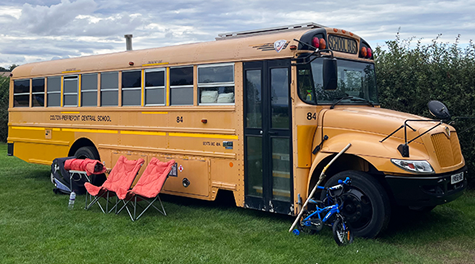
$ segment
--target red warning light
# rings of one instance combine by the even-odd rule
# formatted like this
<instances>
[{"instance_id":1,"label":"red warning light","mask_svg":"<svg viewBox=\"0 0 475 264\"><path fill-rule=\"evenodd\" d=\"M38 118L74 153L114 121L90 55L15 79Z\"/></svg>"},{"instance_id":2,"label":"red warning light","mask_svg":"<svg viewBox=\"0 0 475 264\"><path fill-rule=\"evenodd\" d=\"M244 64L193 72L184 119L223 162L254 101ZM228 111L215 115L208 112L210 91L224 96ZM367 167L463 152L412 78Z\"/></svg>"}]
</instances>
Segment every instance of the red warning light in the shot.
<instances>
[{"instance_id":1,"label":"red warning light","mask_svg":"<svg viewBox=\"0 0 475 264\"><path fill-rule=\"evenodd\" d=\"M320 43L319 38L315 37L312 39L312 45L316 48L318 49L320 47Z\"/></svg>"}]
</instances>

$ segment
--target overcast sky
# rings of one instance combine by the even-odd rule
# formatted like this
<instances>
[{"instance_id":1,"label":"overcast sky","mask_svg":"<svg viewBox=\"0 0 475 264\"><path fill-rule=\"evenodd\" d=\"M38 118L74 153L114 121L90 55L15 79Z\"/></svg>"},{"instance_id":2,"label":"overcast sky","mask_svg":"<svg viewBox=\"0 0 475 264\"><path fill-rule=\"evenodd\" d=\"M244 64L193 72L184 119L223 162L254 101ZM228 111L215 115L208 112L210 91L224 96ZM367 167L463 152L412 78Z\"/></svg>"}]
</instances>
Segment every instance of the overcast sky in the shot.
<instances>
[{"instance_id":1,"label":"overcast sky","mask_svg":"<svg viewBox=\"0 0 475 264\"><path fill-rule=\"evenodd\" d=\"M152 0L35 0L28 1L14 0L0 0L0 67L8 67L13 64L23 64L31 62L96 54L102 54L125 50L124 34L133 34L133 49L140 49L194 42L211 41L220 33L312 22L353 32L366 39L373 47L385 45L385 41L394 39L399 29L402 38L417 37L427 43L442 33L440 41L453 43L459 33L461 45L475 38L475 0L434 1L430 0L362 1L335 0L331 1L253 0L227 0L223 1L203 0L174 0L170 1Z\"/></svg>"}]
</instances>

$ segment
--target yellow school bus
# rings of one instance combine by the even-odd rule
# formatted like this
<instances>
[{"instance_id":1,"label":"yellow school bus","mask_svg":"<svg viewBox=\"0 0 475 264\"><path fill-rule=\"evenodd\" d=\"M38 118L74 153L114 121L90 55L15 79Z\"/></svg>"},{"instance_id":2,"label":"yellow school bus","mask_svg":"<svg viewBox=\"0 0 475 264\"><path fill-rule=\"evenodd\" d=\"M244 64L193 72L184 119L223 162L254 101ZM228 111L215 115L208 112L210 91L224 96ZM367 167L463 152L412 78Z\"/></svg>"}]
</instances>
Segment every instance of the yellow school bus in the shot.
<instances>
[{"instance_id":1,"label":"yellow school bus","mask_svg":"<svg viewBox=\"0 0 475 264\"><path fill-rule=\"evenodd\" d=\"M375 237L387 226L393 207L409 207L414 210L428 210L459 197L466 186L466 168L455 129L444 123L413 115L380 108L372 50L368 43L354 33L313 23L222 34L215 41L26 64L13 69L10 86L8 153L28 162L48 165L57 157L73 156L100 159L111 169L121 154L131 159L156 157L161 160L173 159L177 161L177 174L168 178L163 191L168 194L214 201L219 191L232 191L237 206L282 214L296 215L329 161L350 142L352 146L327 169L326 186L348 176L352 178L352 187L346 195L343 213L357 236Z\"/></svg>"}]
</instances>

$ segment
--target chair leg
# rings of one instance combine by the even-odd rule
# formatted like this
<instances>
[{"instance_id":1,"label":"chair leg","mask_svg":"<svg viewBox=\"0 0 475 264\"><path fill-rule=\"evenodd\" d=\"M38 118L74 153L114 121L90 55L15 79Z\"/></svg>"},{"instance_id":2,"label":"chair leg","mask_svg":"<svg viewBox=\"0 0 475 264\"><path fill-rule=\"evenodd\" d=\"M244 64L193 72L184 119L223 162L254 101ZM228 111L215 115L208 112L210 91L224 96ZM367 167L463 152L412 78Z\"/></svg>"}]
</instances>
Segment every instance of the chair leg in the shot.
<instances>
[{"instance_id":1,"label":"chair leg","mask_svg":"<svg viewBox=\"0 0 475 264\"><path fill-rule=\"evenodd\" d=\"M127 205L128 203L129 202L133 199L132 198L128 201L127 202L126 204L124 201L124 205L119 212L125 207L126 211L127 209L128 214L131 219L131 221L135 221L135 211L136 205L135 205L133 201L132 203L133 208L134 206L134 214L133 216L129 209Z\"/></svg>"},{"instance_id":2,"label":"chair leg","mask_svg":"<svg viewBox=\"0 0 475 264\"><path fill-rule=\"evenodd\" d=\"M148 205L140 214L136 219L136 220L138 219L151 207L155 208L155 209L161 213L166 216L166 212L164 208L163 204L158 194L152 201L148 201L148 199L143 199L149 203ZM161 210L154 205L154 204L157 200L159 201L161 206L162 210Z\"/></svg>"},{"instance_id":3,"label":"chair leg","mask_svg":"<svg viewBox=\"0 0 475 264\"><path fill-rule=\"evenodd\" d=\"M119 200L117 195L116 198L115 205L107 212L110 213L114 210L115 210L116 215L117 213L117 211Z\"/></svg>"},{"instance_id":4,"label":"chair leg","mask_svg":"<svg viewBox=\"0 0 475 264\"><path fill-rule=\"evenodd\" d=\"M108 212L108 205L110 201L109 200L109 191L106 191L106 192L100 195L94 197L94 199L88 204L90 205L86 205L85 210L87 210L91 208L94 204L97 204L100 208L103 213L110 212L109 210ZM102 198L106 199L106 204L105 206L106 208L105 211L99 200ZM103 196L105 195L106 197ZM87 199L86 202L87 204ZM91 198L92 200L92 197Z\"/></svg>"}]
</instances>

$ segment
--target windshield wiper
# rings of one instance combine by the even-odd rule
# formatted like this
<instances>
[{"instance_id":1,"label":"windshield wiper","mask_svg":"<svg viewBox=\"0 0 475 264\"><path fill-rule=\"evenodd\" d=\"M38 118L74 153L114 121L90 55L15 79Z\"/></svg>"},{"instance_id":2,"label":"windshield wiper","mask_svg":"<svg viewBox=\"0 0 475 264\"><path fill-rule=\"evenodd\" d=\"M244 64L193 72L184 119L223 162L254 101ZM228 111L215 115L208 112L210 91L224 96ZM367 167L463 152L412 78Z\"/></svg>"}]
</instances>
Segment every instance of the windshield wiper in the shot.
<instances>
[{"instance_id":1,"label":"windshield wiper","mask_svg":"<svg viewBox=\"0 0 475 264\"><path fill-rule=\"evenodd\" d=\"M357 97L353 97L349 99L352 101L358 101L365 102L369 105L373 107L374 107L374 104L370 101L368 99Z\"/></svg>"},{"instance_id":2,"label":"windshield wiper","mask_svg":"<svg viewBox=\"0 0 475 264\"><path fill-rule=\"evenodd\" d=\"M341 98L340 98L335 102L331 105L330 109L334 109L334 107L342 101L344 100L354 98L351 96L346 96Z\"/></svg>"},{"instance_id":3,"label":"windshield wiper","mask_svg":"<svg viewBox=\"0 0 475 264\"><path fill-rule=\"evenodd\" d=\"M373 107L374 107L374 104L370 101L364 98L350 96L346 96L339 99L331 105L330 109L334 109L334 107L342 101L345 100L350 99L350 101L358 101L365 102L369 105Z\"/></svg>"}]
</instances>

